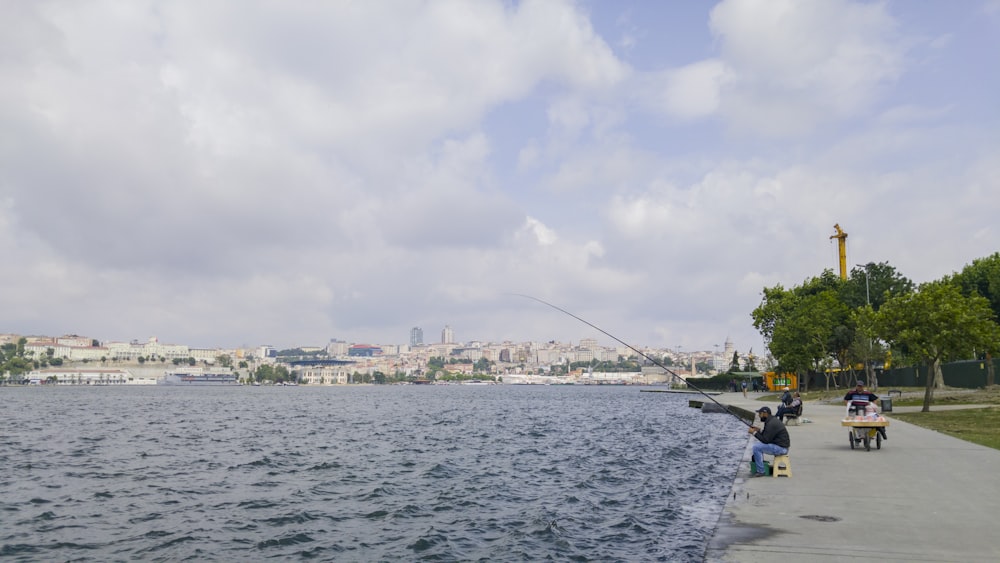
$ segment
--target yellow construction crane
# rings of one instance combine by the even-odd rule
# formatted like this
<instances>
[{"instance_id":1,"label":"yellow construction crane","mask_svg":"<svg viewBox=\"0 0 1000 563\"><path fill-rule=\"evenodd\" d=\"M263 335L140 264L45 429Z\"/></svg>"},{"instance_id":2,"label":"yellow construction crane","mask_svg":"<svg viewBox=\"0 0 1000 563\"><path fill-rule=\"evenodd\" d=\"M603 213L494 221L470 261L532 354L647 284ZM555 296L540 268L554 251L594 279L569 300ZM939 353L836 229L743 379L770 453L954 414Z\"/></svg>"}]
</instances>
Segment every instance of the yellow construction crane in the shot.
<instances>
[{"instance_id":1,"label":"yellow construction crane","mask_svg":"<svg viewBox=\"0 0 1000 563\"><path fill-rule=\"evenodd\" d=\"M833 226L837 234L830 236L830 239L838 239L839 256L840 276L842 280L847 280L846 240L848 236L848 234L842 230L838 223Z\"/></svg>"}]
</instances>

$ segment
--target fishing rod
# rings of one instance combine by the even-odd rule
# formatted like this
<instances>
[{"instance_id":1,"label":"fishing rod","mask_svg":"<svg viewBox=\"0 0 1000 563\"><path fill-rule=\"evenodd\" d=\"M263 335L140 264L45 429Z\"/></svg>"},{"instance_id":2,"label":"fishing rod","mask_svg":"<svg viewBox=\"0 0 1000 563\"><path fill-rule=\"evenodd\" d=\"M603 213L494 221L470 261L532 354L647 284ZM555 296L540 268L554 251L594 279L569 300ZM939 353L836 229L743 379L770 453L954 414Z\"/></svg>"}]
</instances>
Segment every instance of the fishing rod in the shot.
<instances>
[{"instance_id":1,"label":"fishing rod","mask_svg":"<svg viewBox=\"0 0 1000 563\"><path fill-rule=\"evenodd\" d=\"M510 295L527 298L548 306L569 316L595 329L635 352L655 365L663 369L672 376L709 399L725 411L738 419L749 427L753 427L752 422L747 422L744 418L733 412L726 406L720 403L710 395L681 377L676 373L665 365L612 334L590 322L560 307L539 298L530 295L517 293L510 293Z\"/></svg>"}]
</instances>

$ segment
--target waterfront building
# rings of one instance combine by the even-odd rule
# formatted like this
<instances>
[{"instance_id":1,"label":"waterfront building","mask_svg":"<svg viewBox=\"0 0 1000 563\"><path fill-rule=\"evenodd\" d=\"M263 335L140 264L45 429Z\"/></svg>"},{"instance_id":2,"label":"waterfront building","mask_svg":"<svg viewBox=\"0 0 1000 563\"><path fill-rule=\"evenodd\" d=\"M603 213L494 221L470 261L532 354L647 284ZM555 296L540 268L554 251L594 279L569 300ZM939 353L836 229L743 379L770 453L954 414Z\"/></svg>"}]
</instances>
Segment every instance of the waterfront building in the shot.
<instances>
[{"instance_id":1,"label":"waterfront building","mask_svg":"<svg viewBox=\"0 0 1000 563\"><path fill-rule=\"evenodd\" d=\"M299 379L302 383L312 385L324 385L347 384L350 376L351 370L349 366L316 366L314 367L307 367L300 372Z\"/></svg>"},{"instance_id":2,"label":"waterfront building","mask_svg":"<svg viewBox=\"0 0 1000 563\"><path fill-rule=\"evenodd\" d=\"M65 342L52 338L34 338L24 345L24 352L27 357L38 359L48 356L49 357L78 361L86 360L91 361L96 361L102 358L109 359L113 356L107 348L89 344L82 346L76 345L77 341L72 340Z\"/></svg>"},{"instance_id":3,"label":"waterfront building","mask_svg":"<svg viewBox=\"0 0 1000 563\"><path fill-rule=\"evenodd\" d=\"M146 378L136 378L126 369L53 369L34 370L26 375L30 384L89 385L151 384L155 384L157 380Z\"/></svg>"}]
</instances>

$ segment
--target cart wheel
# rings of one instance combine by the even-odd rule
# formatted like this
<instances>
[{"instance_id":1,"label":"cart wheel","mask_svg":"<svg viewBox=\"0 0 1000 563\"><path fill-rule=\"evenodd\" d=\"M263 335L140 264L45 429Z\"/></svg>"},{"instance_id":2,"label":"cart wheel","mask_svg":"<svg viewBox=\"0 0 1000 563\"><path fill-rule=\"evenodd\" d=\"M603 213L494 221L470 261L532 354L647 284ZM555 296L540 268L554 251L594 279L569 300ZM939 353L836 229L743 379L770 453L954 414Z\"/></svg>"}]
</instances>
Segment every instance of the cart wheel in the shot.
<instances>
[{"instance_id":1,"label":"cart wheel","mask_svg":"<svg viewBox=\"0 0 1000 563\"><path fill-rule=\"evenodd\" d=\"M876 436L876 448L880 450L881 448L882 442L882 438L881 433L877 433Z\"/></svg>"},{"instance_id":2,"label":"cart wheel","mask_svg":"<svg viewBox=\"0 0 1000 563\"><path fill-rule=\"evenodd\" d=\"M855 438L853 430L849 431L849 440L851 449L854 450L855 448Z\"/></svg>"},{"instance_id":3,"label":"cart wheel","mask_svg":"<svg viewBox=\"0 0 1000 563\"><path fill-rule=\"evenodd\" d=\"M865 448L866 451L870 451L870 437L866 434L863 439Z\"/></svg>"}]
</instances>

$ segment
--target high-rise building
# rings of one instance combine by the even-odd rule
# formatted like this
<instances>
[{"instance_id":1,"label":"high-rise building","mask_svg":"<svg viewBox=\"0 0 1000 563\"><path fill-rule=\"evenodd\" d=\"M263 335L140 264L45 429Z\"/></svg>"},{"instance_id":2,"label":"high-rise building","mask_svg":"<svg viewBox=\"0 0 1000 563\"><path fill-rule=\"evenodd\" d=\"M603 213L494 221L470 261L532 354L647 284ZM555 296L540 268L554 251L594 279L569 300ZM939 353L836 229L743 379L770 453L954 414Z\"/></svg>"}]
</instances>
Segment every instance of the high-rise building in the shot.
<instances>
[{"instance_id":1,"label":"high-rise building","mask_svg":"<svg viewBox=\"0 0 1000 563\"><path fill-rule=\"evenodd\" d=\"M446 325L442 331L441 336L441 344L449 344L454 342L454 335L453 331L450 326Z\"/></svg>"},{"instance_id":2,"label":"high-rise building","mask_svg":"<svg viewBox=\"0 0 1000 563\"><path fill-rule=\"evenodd\" d=\"M410 347L419 346L423 344L423 330L419 327L413 327L410 332Z\"/></svg>"},{"instance_id":3,"label":"high-rise building","mask_svg":"<svg viewBox=\"0 0 1000 563\"><path fill-rule=\"evenodd\" d=\"M346 355L348 352L349 346L347 342L337 339L331 339L327 347L327 354L331 356L339 356Z\"/></svg>"}]
</instances>

